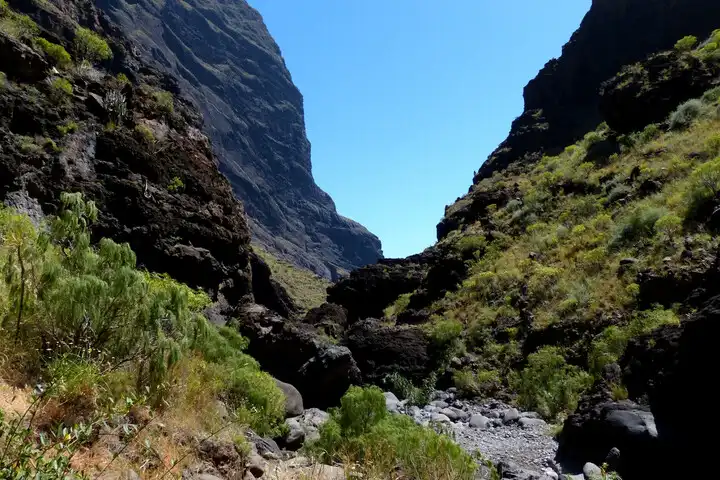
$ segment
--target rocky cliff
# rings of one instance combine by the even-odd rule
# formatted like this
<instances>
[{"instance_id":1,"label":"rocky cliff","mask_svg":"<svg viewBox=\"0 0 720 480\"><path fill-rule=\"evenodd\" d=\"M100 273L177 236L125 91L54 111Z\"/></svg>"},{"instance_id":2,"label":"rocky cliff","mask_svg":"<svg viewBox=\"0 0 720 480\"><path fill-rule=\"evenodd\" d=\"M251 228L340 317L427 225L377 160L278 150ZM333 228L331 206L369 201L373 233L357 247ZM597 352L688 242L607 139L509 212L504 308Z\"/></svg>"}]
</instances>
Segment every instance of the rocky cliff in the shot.
<instances>
[{"instance_id":1,"label":"rocky cliff","mask_svg":"<svg viewBox=\"0 0 720 480\"><path fill-rule=\"evenodd\" d=\"M220 161L221 171L227 176L237 197L243 201L254 238L270 252L328 278L336 278L339 272L374 262L382 256L380 241L359 224L338 214L331 198L315 184L311 171L310 144L305 133L302 96L293 83L278 47L268 32L260 15L243 0L181 0L125 2L118 0L100 0L96 3L127 33L134 43L132 52L176 77L183 93L190 97L203 114L205 127Z\"/></svg>"}]
</instances>

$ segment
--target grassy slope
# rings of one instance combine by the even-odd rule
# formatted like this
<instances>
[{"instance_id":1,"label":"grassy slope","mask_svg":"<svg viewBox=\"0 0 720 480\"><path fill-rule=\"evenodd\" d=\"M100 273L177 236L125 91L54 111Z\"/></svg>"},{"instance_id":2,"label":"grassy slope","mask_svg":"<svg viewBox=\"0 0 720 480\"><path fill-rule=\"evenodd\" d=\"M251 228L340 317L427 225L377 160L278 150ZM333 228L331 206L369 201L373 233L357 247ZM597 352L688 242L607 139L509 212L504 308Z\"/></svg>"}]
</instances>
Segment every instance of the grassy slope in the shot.
<instances>
[{"instance_id":1,"label":"grassy slope","mask_svg":"<svg viewBox=\"0 0 720 480\"><path fill-rule=\"evenodd\" d=\"M328 281L307 270L296 267L288 263L278 259L257 245L253 245L254 251L267 263L271 270L273 278L279 282L288 292L295 303L305 311L318 306L325 302L327 295L326 289L330 284Z\"/></svg>"},{"instance_id":2,"label":"grassy slope","mask_svg":"<svg viewBox=\"0 0 720 480\"><path fill-rule=\"evenodd\" d=\"M632 136L632 146L624 147L621 153L595 163L585 162L587 148L607 135L603 125L556 157L545 157L535 166L515 166L484 180L474 188L487 191L517 186L517 198L494 212L485 224L478 223L444 241L478 245L477 257L460 289L434 304L437 316L463 323L465 345L469 352L478 354L488 369L508 373L522 361L518 343L512 340L519 335L560 323L586 322L586 329L600 332L589 347L568 342L562 345L574 362L595 373L622 353L628 338L655 328L659 324L677 322L676 312L682 313L681 305L641 310L638 304L637 272L648 269L704 269L718 242L705 225L706 217L697 216L698 206L711 201L720 185L720 159L713 161L720 152L720 121L717 100L706 100L699 118L688 128L666 131L654 125ZM621 268L621 259L635 258L636 262ZM647 186L655 186L658 190L649 194Z\"/></svg>"}]
</instances>

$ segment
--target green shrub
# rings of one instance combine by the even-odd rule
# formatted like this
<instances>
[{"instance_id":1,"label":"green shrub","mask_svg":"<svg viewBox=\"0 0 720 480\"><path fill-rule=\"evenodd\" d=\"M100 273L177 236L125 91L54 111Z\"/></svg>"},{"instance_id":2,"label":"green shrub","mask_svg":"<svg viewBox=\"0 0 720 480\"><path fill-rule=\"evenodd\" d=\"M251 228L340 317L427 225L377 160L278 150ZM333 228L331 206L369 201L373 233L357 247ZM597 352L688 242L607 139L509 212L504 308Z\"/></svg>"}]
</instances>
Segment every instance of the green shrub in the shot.
<instances>
[{"instance_id":1,"label":"green shrub","mask_svg":"<svg viewBox=\"0 0 720 480\"><path fill-rule=\"evenodd\" d=\"M436 374L432 373L425 379L420 387L416 386L409 380L396 372L387 375L384 380L389 390L402 399L406 399L409 405L423 406L429 403L431 399L437 379Z\"/></svg>"},{"instance_id":2,"label":"green shrub","mask_svg":"<svg viewBox=\"0 0 720 480\"><path fill-rule=\"evenodd\" d=\"M173 97L171 93L163 90L159 90L152 93L155 101L157 108L162 112L166 114L171 114L174 110L174 101Z\"/></svg>"},{"instance_id":3,"label":"green shrub","mask_svg":"<svg viewBox=\"0 0 720 480\"><path fill-rule=\"evenodd\" d=\"M176 175L175 178L174 176L169 184L168 183L167 190L170 192L176 192L184 190L185 186L184 182L178 177Z\"/></svg>"},{"instance_id":4,"label":"green shrub","mask_svg":"<svg viewBox=\"0 0 720 480\"><path fill-rule=\"evenodd\" d=\"M75 121L71 120L62 125L59 125L57 128L61 136L63 136L76 132L79 128L78 124Z\"/></svg>"},{"instance_id":5,"label":"green shrub","mask_svg":"<svg viewBox=\"0 0 720 480\"><path fill-rule=\"evenodd\" d=\"M53 79L50 83L51 94L53 98L57 101L64 101L73 94L73 89L72 85L68 80L63 78L58 77Z\"/></svg>"},{"instance_id":6,"label":"green shrub","mask_svg":"<svg viewBox=\"0 0 720 480\"><path fill-rule=\"evenodd\" d=\"M462 370L453 372L453 385L457 388L459 393L466 397L486 397L491 396L499 390L501 383L499 372L496 370L481 370L475 371L467 368Z\"/></svg>"},{"instance_id":7,"label":"green shrub","mask_svg":"<svg viewBox=\"0 0 720 480\"><path fill-rule=\"evenodd\" d=\"M636 140L635 145L639 147L644 145L657 138L661 133L660 127L656 124L649 124L640 132L636 136Z\"/></svg>"},{"instance_id":8,"label":"green shrub","mask_svg":"<svg viewBox=\"0 0 720 480\"><path fill-rule=\"evenodd\" d=\"M41 37L37 37L34 42L43 50L45 54L53 60L58 67L62 68L66 68L72 64L72 60L69 54L63 46L51 42Z\"/></svg>"},{"instance_id":9,"label":"green shrub","mask_svg":"<svg viewBox=\"0 0 720 480\"><path fill-rule=\"evenodd\" d=\"M395 317L406 310L410 302L410 298L412 297L413 293L408 293L399 296L394 303L387 307L384 311L384 316L389 319Z\"/></svg>"},{"instance_id":10,"label":"green shrub","mask_svg":"<svg viewBox=\"0 0 720 480\"><path fill-rule=\"evenodd\" d=\"M682 219L678 216L674 214L667 214L657 220L655 224L655 229L657 233L667 239L672 240L679 236L682 232Z\"/></svg>"},{"instance_id":11,"label":"green shrub","mask_svg":"<svg viewBox=\"0 0 720 480\"><path fill-rule=\"evenodd\" d=\"M236 369L232 368L227 370L223 378L223 390L229 406L234 408L240 422L247 424L260 435L276 436L285 417L285 396L277 386L273 378L267 373L251 368L242 368Z\"/></svg>"},{"instance_id":12,"label":"green shrub","mask_svg":"<svg viewBox=\"0 0 720 480\"><path fill-rule=\"evenodd\" d=\"M710 155L714 157L720 154L720 134L713 134L707 139L705 144L707 151Z\"/></svg>"},{"instance_id":13,"label":"green shrub","mask_svg":"<svg viewBox=\"0 0 720 480\"><path fill-rule=\"evenodd\" d=\"M685 199L688 206L688 216L692 218L707 204L715 199L720 191L720 157L700 165L694 169L690 176L688 188L685 193Z\"/></svg>"},{"instance_id":14,"label":"green shrub","mask_svg":"<svg viewBox=\"0 0 720 480\"><path fill-rule=\"evenodd\" d=\"M717 103L720 99L720 85L719 87L715 87L705 92L702 98L704 102L712 104Z\"/></svg>"},{"instance_id":15,"label":"green shrub","mask_svg":"<svg viewBox=\"0 0 720 480\"><path fill-rule=\"evenodd\" d=\"M16 13L11 10L6 6L0 15L0 30L9 36L15 38L22 40L29 40L38 35L39 29L37 25L29 16Z\"/></svg>"},{"instance_id":16,"label":"green shrub","mask_svg":"<svg viewBox=\"0 0 720 480\"><path fill-rule=\"evenodd\" d=\"M418 426L407 416L388 414L385 408L385 401L381 390L376 387L365 388L351 387L341 401L340 408L332 410L330 420L320 429L320 439L306 447L310 453L329 463L334 462L356 463L361 475L368 478L388 478L392 475L421 480L471 480L474 476L476 468L474 460L447 436L438 433L429 428Z\"/></svg>"},{"instance_id":17,"label":"green shrub","mask_svg":"<svg viewBox=\"0 0 720 480\"><path fill-rule=\"evenodd\" d=\"M148 144L154 143L156 139L153 132L150 128L143 124L139 124L135 126L134 130L138 137L144 142Z\"/></svg>"},{"instance_id":18,"label":"green shrub","mask_svg":"<svg viewBox=\"0 0 720 480\"><path fill-rule=\"evenodd\" d=\"M0 89L4 88L7 82L7 77L5 73L1 71L0 72Z\"/></svg>"},{"instance_id":19,"label":"green shrub","mask_svg":"<svg viewBox=\"0 0 720 480\"><path fill-rule=\"evenodd\" d=\"M560 414L572 411L576 408L579 397L591 384L592 378L588 373L576 366L568 365L560 350L556 347L546 347L528 356L528 365L518 374L512 375L511 384L518 393L518 402L522 408L535 410L546 418L555 420Z\"/></svg>"},{"instance_id":20,"label":"green shrub","mask_svg":"<svg viewBox=\"0 0 720 480\"><path fill-rule=\"evenodd\" d=\"M642 205L639 205L623 218L619 225L614 242L615 246L626 244L630 244L637 241L654 236L656 232L655 226L657 221L668 213L665 208Z\"/></svg>"},{"instance_id":21,"label":"green shrub","mask_svg":"<svg viewBox=\"0 0 720 480\"><path fill-rule=\"evenodd\" d=\"M697 99L692 99L680 105L670 116L669 121L669 125L672 130L680 130L688 128L695 120L699 118L703 110L703 104L701 100Z\"/></svg>"},{"instance_id":22,"label":"green shrub","mask_svg":"<svg viewBox=\"0 0 720 480\"><path fill-rule=\"evenodd\" d=\"M117 82L121 85L131 84L129 83L131 83L128 77L123 73L119 73L116 77Z\"/></svg>"},{"instance_id":23,"label":"green shrub","mask_svg":"<svg viewBox=\"0 0 720 480\"><path fill-rule=\"evenodd\" d=\"M469 235L460 237L454 244L455 249L464 257L470 256L476 254L482 254L488 244L484 235Z\"/></svg>"},{"instance_id":24,"label":"green shrub","mask_svg":"<svg viewBox=\"0 0 720 480\"><path fill-rule=\"evenodd\" d=\"M681 39L676 43L674 48L678 51L683 52L689 52L697 45L698 41L697 37L689 35L691 36L686 36Z\"/></svg>"},{"instance_id":25,"label":"green shrub","mask_svg":"<svg viewBox=\"0 0 720 480\"><path fill-rule=\"evenodd\" d=\"M109 59L113 56L112 51L106 41L98 34L86 28L80 27L75 31L74 47L77 56L80 60L95 63Z\"/></svg>"},{"instance_id":26,"label":"green shrub","mask_svg":"<svg viewBox=\"0 0 720 480\"><path fill-rule=\"evenodd\" d=\"M451 352L458 348L461 340L460 339L463 332L463 325L460 321L443 319L441 320L437 320L427 325L426 327L430 338L438 349Z\"/></svg>"}]
</instances>

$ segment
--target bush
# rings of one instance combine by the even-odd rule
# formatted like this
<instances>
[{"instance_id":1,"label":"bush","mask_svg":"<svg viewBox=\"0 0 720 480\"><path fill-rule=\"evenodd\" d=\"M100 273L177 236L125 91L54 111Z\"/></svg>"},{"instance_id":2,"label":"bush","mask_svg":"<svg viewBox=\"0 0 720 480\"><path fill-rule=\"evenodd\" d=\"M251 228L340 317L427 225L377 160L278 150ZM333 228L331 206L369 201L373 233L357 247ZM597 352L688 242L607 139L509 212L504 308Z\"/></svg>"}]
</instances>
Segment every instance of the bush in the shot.
<instances>
[{"instance_id":1,"label":"bush","mask_svg":"<svg viewBox=\"0 0 720 480\"><path fill-rule=\"evenodd\" d=\"M57 101L64 101L73 94L73 88L71 83L66 79L58 77L50 81L51 96Z\"/></svg>"},{"instance_id":2,"label":"bush","mask_svg":"<svg viewBox=\"0 0 720 480\"><path fill-rule=\"evenodd\" d=\"M720 192L720 157L713 160L702 164L693 170L690 176L688 188L685 193L685 198L688 208L688 217L695 217L703 208L706 205L714 200Z\"/></svg>"},{"instance_id":3,"label":"bush","mask_svg":"<svg viewBox=\"0 0 720 480\"><path fill-rule=\"evenodd\" d=\"M449 438L426 427L419 426L406 416L387 414L383 392L376 387L363 388L351 387L341 401L340 408L331 410L331 419L320 429L320 439L306 447L309 452L326 462L356 463L361 476L369 478L386 478L398 476L423 480L471 480L476 470L475 460Z\"/></svg>"},{"instance_id":4,"label":"bush","mask_svg":"<svg viewBox=\"0 0 720 480\"><path fill-rule=\"evenodd\" d=\"M482 370L474 371L470 369L466 369L453 372L453 385L457 388L459 393L466 397L486 397L491 396L499 390L501 383L499 372L496 370Z\"/></svg>"},{"instance_id":5,"label":"bush","mask_svg":"<svg viewBox=\"0 0 720 480\"><path fill-rule=\"evenodd\" d=\"M159 90L152 93L157 107L162 113L171 114L174 110L174 101L173 97L171 93L163 90Z\"/></svg>"},{"instance_id":6,"label":"bush","mask_svg":"<svg viewBox=\"0 0 720 480\"><path fill-rule=\"evenodd\" d=\"M434 321L426 327L430 338L438 349L448 352L454 351L460 345L460 338L463 332L463 325L461 322L454 320L447 320L443 319Z\"/></svg>"},{"instance_id":7,"label":"bush","mask_svg":"<svg viewBox=\"0 0 720 480\"><path fill-rule=\"evenodd\" d=\"M223 377L223 391L229 406L233 408L240 422L248 425L257 433L262 436L276 436L280 433L279 428L285 417L285 396L277 386L273 378L267 373L251 368L228 368Z\"/></svg>"},{"instance_id":8,"label":"bush","mask_svg":"<svg viewBox=\"0 0 720 480\"><path fill-rule=\"evenodd\" d=\"M697 118L699 118L703 110L703 104L701 100L697 99L692 99L682 104L670 115L669 122L670 129L675 130L680 130L688 128Z\"/></svg>"},{"instance_id":9,"label":"bush","mask_svg":"<svg viewBox=\"0 0 720 480\"><path fill-rule=\"evenodd\" d=\"M45 54L53 60L58 67L63 68L67 68L72 64L72 60L69 54L63 46L51 42L41 37L35 38L35 43L43 50Z\"/></svg>"},{"instance_id":10,"label":"bush","mask_svg":"<svg viewBox=\"0 0 720 480\"><path fill-rule=\"evenodd\" d=\"M80 27L75 32L74 48L77 56L80 60L95 63L109 59L113 56L112 51L106 41L96 33L86 28Z\"/></svg>"},{"instance_id":11,"label":"bush","mask_svg":"<svg viewBox=\"0 0 720 480\"><path fill-rule=\"evenodd\" d=\"M406 399L409 405L423 406L428 404L431 399L437 379L436 374L431 374L425 379L420 387L416 386L409 380L396 372L387 375L384 380L390 390L401 399Z\"/></svg>"},{"instance_id":12,"label":"bush","mask_svg":"<svg viewBox=\"0 0 720 480\"><path fill-rule=\"evenodd\" d=\"M413 293L408 293L399 296L394 303L387 307L384 311L384 316L387 318L392 318L405 311L410 303L410 299Z\"/></svg>"},{"instance_id":13,"label":"bush","mask_svg":"<svg viewBox=\"0 0 720 480\"><path fill-rule=\"evenodd\" d=\"M715 87L705 92L702 98L704 102L712 104L717 103L720 99L720 87Z\"/></svg>"},{"instance_id":14,"label":"bush","mask_svg":"<svg viewBox=\"0 0 720 480\"><path fill-rule=\"evenodd\" d=\"M64 136L77 131L79 127L77 123L74 121L69 121L64 124L57 127L58 131L62 137L63 136Z\"/></svg>"},{"instance_id":15,"label":"bush","mask_svg":"<svg viewBox=\"0 0 720 480\"><path fill-rule=\"evenodd\" d=\"M19 14L12 11L6 5L0 13L0 30L9 36L15 38L22 40L29 40L35 37L39 33L39 29L36 23L31 18L26 15Z\"/></svg>"},{"instance_id":16,"label":"bush","mask_svg":"<svg viewBox=\"0 0 720 480\"><path fill-rule=\"evenodd\" d=\"M7 77L5 73L1 71L0 72L0 89L4 88L7 82Z\"/></svg>"},{"instance_id":17,"label":"bush","mask_svg":"<svg viewBox=\"0 0 720 480\"><path fill-rule=\"evenodd\" d=\"M674 48L678 51L683 52L689 52L697 45L698 41L697 37L689 35L691 36L686 36L681 39L676 43Z\"/></svg>"},{"instance_id":18,"label":"bush","mask_svg":"<svg viewBox=\"0 0 720 480\"><path fill-rule=\"evenodd\" d=\"M666 209L658 207L639 205L630 212L620 223L613 243L617 246L634 242L654 236L656 232L655 226L657 221L668 213Z\"/></svg>"},{"instance_id":19,"label":"bush","mask_svg":"<svg viewBox=\"0 0 720 480\"><path fill-rule=\"evenodd\" d=\"M139 124L135 126L134 130L138 137L145 143L149 144L153 144L156 140L153 132L147 125Z\"/></svg>"},{"instance_id":20,"label":"bush","mask_svg":"<svg viewBox=\"0 0 720 480\"><path fill-rule=\"evenodd\" d=\"M528 364L522 372L512 376L511 383L518 393L518 402L523 408L534 410L549 419L557 419L560 414L569 412L575 409L579 398L583 391L587 389L592 382L591 375L576 366L568 365L560 350L556 347L546 347L528 356Z\"/></svg>"},{"instance_id":21,"label":"bush","mask_svg":"<svg viewBox=\"0 0 720 480\"><path fill-rule=\"evenodd\" d=\"M644 128L642 132L637 133L636 136L635 146L642 146L657 138L660 135L661 131L660 127L656 124L649 124Z\"/></svg>"},{"instance_id":22,"label":"bush","mask_svg":"<svg viewBox=\"0 0 720 480\"><path fill-rule=\"evenodd\" d=\"M720 152L720 134L712 134L706 141L705 145L708 153L713 157L717 156Z\"/></svg>"},{"instance_id":23,"label":"bush","mask_svg":"<svg viewBox=\"0 0 720 480\"><path fill-rule=\"evenodd\" d=\"M476 254L482 254L488 244L484 235L470 235L461 237L453 244L455 248L464 258Z\"/></svg>"}]
</instances>

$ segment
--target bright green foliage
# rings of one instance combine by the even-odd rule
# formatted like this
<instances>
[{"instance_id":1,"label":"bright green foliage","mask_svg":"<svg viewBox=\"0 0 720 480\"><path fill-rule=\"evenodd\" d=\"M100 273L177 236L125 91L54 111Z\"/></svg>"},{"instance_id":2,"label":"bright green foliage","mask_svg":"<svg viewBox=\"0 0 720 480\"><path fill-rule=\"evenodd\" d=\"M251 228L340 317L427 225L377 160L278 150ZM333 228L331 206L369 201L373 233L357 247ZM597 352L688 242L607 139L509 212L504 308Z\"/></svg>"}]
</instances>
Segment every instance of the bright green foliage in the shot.
<instances>
[{"instance_id":1,"label":"bright green foliage","mask_svg":"<svg viewBox=\"0 0 720 480\"><path fill-rule=\"evenodd\" d=\"M459 238L454 244L455 249L465 257L469 256L471 254L482 254L487 245L486 237L482 235L467 235Z\"/></svg>"},{"instance_id":2,"label":"bright green foliage","mask_svg":"<svg viewBox=\"0 0 720 480\"><path fill-rule=\"evenodd\" d=\"M661 132L660 127L656 124L650 124L643 129L643 131L636 135L636 141L635 145L639 147L644 145L655 139L659 136Z\"/></svg>"},{"instance_id":3,"label":"bright green foliage","mask_svg":"<svg viewBox=\"0 0 720 480\"><path fill-rule=\"evenodd\" d=\"M668 213L664 208L645 205L640 205L629 213L620 224L616 234L615 245L630 244L651 237L655 234L656 230L655 226L657 221Z\"/></svg>"},{"instance_id":4,"label":"bright green foliage","mask_svg":"<svg viewBox=\"0 0 720 480\"><path fill-rule=\"evenodd\" d=\"M703 110L703 104L701 100L695 99L691 99L679 106L670 116L669 121L669 125L672 130L679 130L688 128L695 120L699 118Z\"/></svg>"},{"instance_id":5,"label":"bright green foliage","mask_svg":"<svg viewBox=\"0 0 720 480\"><path fill-rule=\"evenodd\" d=\"M63 46L51 42L41 37L37 37L34 42L43 50L45 54L53 60L58 67L63 68L67 68L73 63L69 53L67 52Z\"/></svg>"},{"instance_id":6,"label":"bright green foliage","mask_svg":"<svg viewBox=\"0 0 720 480\"><path fill-rule=\"evenodd\" d=\"M42 229L37 229L27 217L6 209L0 209L0 314L4 339L15 342L17 348L34 354L25 360L28 370L42 370L56 397L66 402L99 398L112 390L108 379L127 377L123 389L132 388L156 402L163 401L173 388L175 371L182 359L200 355L208 370L208 395L218 394L235 412L238 420L265 434L276 434L284 418L284 396L270 376L260 371L256 362L241 351L247 347L248 341L229 327L215 328L200 314L211 302L208 295L177 282L166 276L137 270L135 256L129 246L103 238L96 246L90 243L89 228L99 214L96 206L78 194L62 194L62 213ZM216 392L210 388L210 383L220 385Z\"/></svg>"},{"instance_id":7,"label":"bright green foliage","mask_svg":"<svg viewBox=\"0 0 720 480\"><path fill-rule=\"evenodd\" d=\"M58 125L57 129L58 129L59 134L63 136L76 132L79 128L78 124L74 121L71 120L62 125Z\"/></svg>"},{"instance_id":8,"label":"bright green foliage","mask_svg":"<svg viewBox=\"0 0 720 480\"><path fill-rule=\"evenodd\" d=\"M703 98L702 98L704 102L709 103L711 104L716 103L720 100L720 87L715 87L704 93Z\"/></svg>"},{"instance_id":9,"label":"bright green foliage","mask_svg":"<svg viewBox=\"0 0 720 480\"><path fill-rule=\"evenodd\" d=\"M57 77L50 82L51 94L56 101L63 101L73 94L73 89L72 85L68 80L63 78Z\"/></svg>"},{"instance_id":10,"label":"bright green foliage","mask_svg":"<svg viewBox=\"0 0 720 480\"><path fill-rule=\"evenodd\" d=\"M123 73L119 73L116 78L117 82L122 85L130 84L130 81L128 77Z\"/></svg>"},{"instance_id":11,"label":"bright green foliage","mask_svg":"<svg viewBox=\"0 0 720 480\"><path fill-rule=\"evenodd\" d=\"M453 381L454 385L463 396L470 397L487 397L492 395L498 391L501 385L500 375L497 370L484 370L474 371L470 369L466 369L453 372Z\"/></svg>"},{"instance_id":12,"label":"bright green foliage","mask_svg":"<svg viewBox=\"0 0 720 480\"><path fill-rule=\"evenodd\" d=\"M409 417L387 414L382 391L376 387L365 388L351 387L341 401L341 407L332 411L330 420L321 428L320 439L307 447L310 452L326 462L341 461L356 462L362 470L361 474L368 478L387 478L401 471L403 477L421 480L469 480L473 478L476 468L474 460L449 438L430 429L416 425Z\"/></svg>"},{"instance_id":13,"label":"bright green foliage","mask_svg":"<svg viewBox=\"0 0 720 480\"><path fill-rule=\"evenodd\" d=\"M665 239L668 240L672 240L678 237L682 232L682 219L678 216L674 214L667 214L657 220L655 224L655 231Z\"/></svg>"},{"instance_id":14,"label":"bright green foliage","mask_svg":"<svg viewBox=\"0 0 720 480\"><path fill-rule=\"evenodd\" d=\"M178 192L184 190L185 186L184 182L179 178L180 177L175 176L168 185L166 189L170 192Z\"/></svg>"},{"instance_id":15,"label":"bright green foliage","mask_svg":"<svg viewBox=\"0 0 720 480\"><path fill-rule=\"evenodd\" d=\"M463 324L458 321L450 319L445 319L432 322L427 327L429 336L438 349L445 351L451 355L456 349L460 347L461 341L461 336L463 332Z\"/></svg>"},{"instance_id":16,"label":"bright green foliage","mask_svg":"<svg viewBox=\"0 0 720 480\"><path fill-rule=\"evenodd\" d=\"M174 109L174 101L173 97L171 93L163 90L158 90L153 92L153 97L155 101L157 108L162 112L166 114L172 113Z\"/></svg>"},{"instance_id":17,"label":"bright green foliage","mask_svg":"<svg viewBox=\"0 0 720 480\"><path fill-rule=\"evenodd\" d=\"M425 379L420 387L416 386L409 380L396 372L393 372L385 377L385 382L388 386L390 391L396 394L399 398L407 400L409 405L414 405L423 406L428 404L431 399L437 379L436 374L431 374Z\"/></svg>"},{"instance_id":18,"label":"bright green foliage","mask_svg":"<svg viewBox=\"0 0 720 480\"><path fill-rule=\"evenodd\" d=\"M0 30L9 36L22 40L29 40L35 37L39 33L39 29L37 25L31 18L26 15L19 14L11 10L6 3L0 7Z\"/></svg>"},{"instance_id":19,"label":"bright green foliage","mask_svg":"<svg viewBox=\"0 0 720 480\"><path fill-rule=\"evenodd\" d=\"M674 48L679 51L684 52L689 52L697 45L698 41L697 37L693 36L685 36L676 43Z\"/></svg>"},{"instance_id":20,"label":"bright green foliage","mask_svg":"<svg viewBox=\"0 0 720 480\"><path fill-rule=\"evenodd\" d=\"M153 132L150 128L143 124L139 124L135 126L134 130L138 137L144 142L148 144L151 144L155 142L155 136Z\"/></svg>"},{"instance_id":21,"label":"bright green foliage","mask_svg":"<svg viewBox=\"0 0 720 480\"><path fill-rule=\"evenodd\" d=\"M685 194L686 202L688 206L688 216L693 217L709 202L711 202L720 192L720 156L714 160L705 163L694 169L690 177L689 186Z\"/></svg>"},{"instance_id":22,"label":"bright green foliage","mask_svg":"<svg viewBox=\"0 0 720 480\"><path fill-rule=\"evenodd\" d=\"M74 48L78 59L92 63L95 63L109 59L113 56L112 51L105 40L98 34L86 28L80 27L75 32Z\"/></svg>"},{"instance_id":23,"label":"bright green foliage","mask_svg":"<svg viewBox=\"0 0 720 480\"><path fill-rule=\"evenodd\" d=\"M565 359L558 347L546 347L528 356L528 365L519 375L515 375L511 383L518 393L518 402L523 408L535 410L546 418L555 419L561 414L572 411L576 408L578 400L583 391L589 387L592 381L591 376L578 367L567 364Z\"/></svg>"},{"instance_id":24,"label":"bright green foliage","mask_svg":"<svg viewBox=\"0 0 720 480\"><path fill-rule=\"evenodd\" d=\"M89 441L93 433L92 427L85 425L77 425L70 428L60 426L56 431L44 432L38 436L33 430L21 424L21 419L8 420L0 409L0 477L9 480L33 479L52 480L80 480L86 478L71 467L70 461L75 454Z\"/></svg>"},{"instance_id":25,"label":"bright green foliage","mask_svg":"<svg viewBox=\"0 0 720 480\"><path fill-rule=\"evenodd\" d=\"M589 356L590 369L595 375L599 375L605 365L617 362L624 352L630 339L645 334L649 333L663 325L679 325L679 320L676 314L671 310L666 310L660 307L656 307L653 309L636 313L630 323L626 326L611 326L606 329L593 341Z\"/></svg>"},{"instance_id":26,"label":"bright green foliage","mask_svg":"<svg viewBox=\"0 0 720 480\"><path fill-rule=\"evenodd\" d=\"M400 295L396 301L384 310L384 316L387 318L391 318L395 317L399 314L406 310L409 304L412 293L408 293L406 294Z\"/></svg>"}]
</instances>

